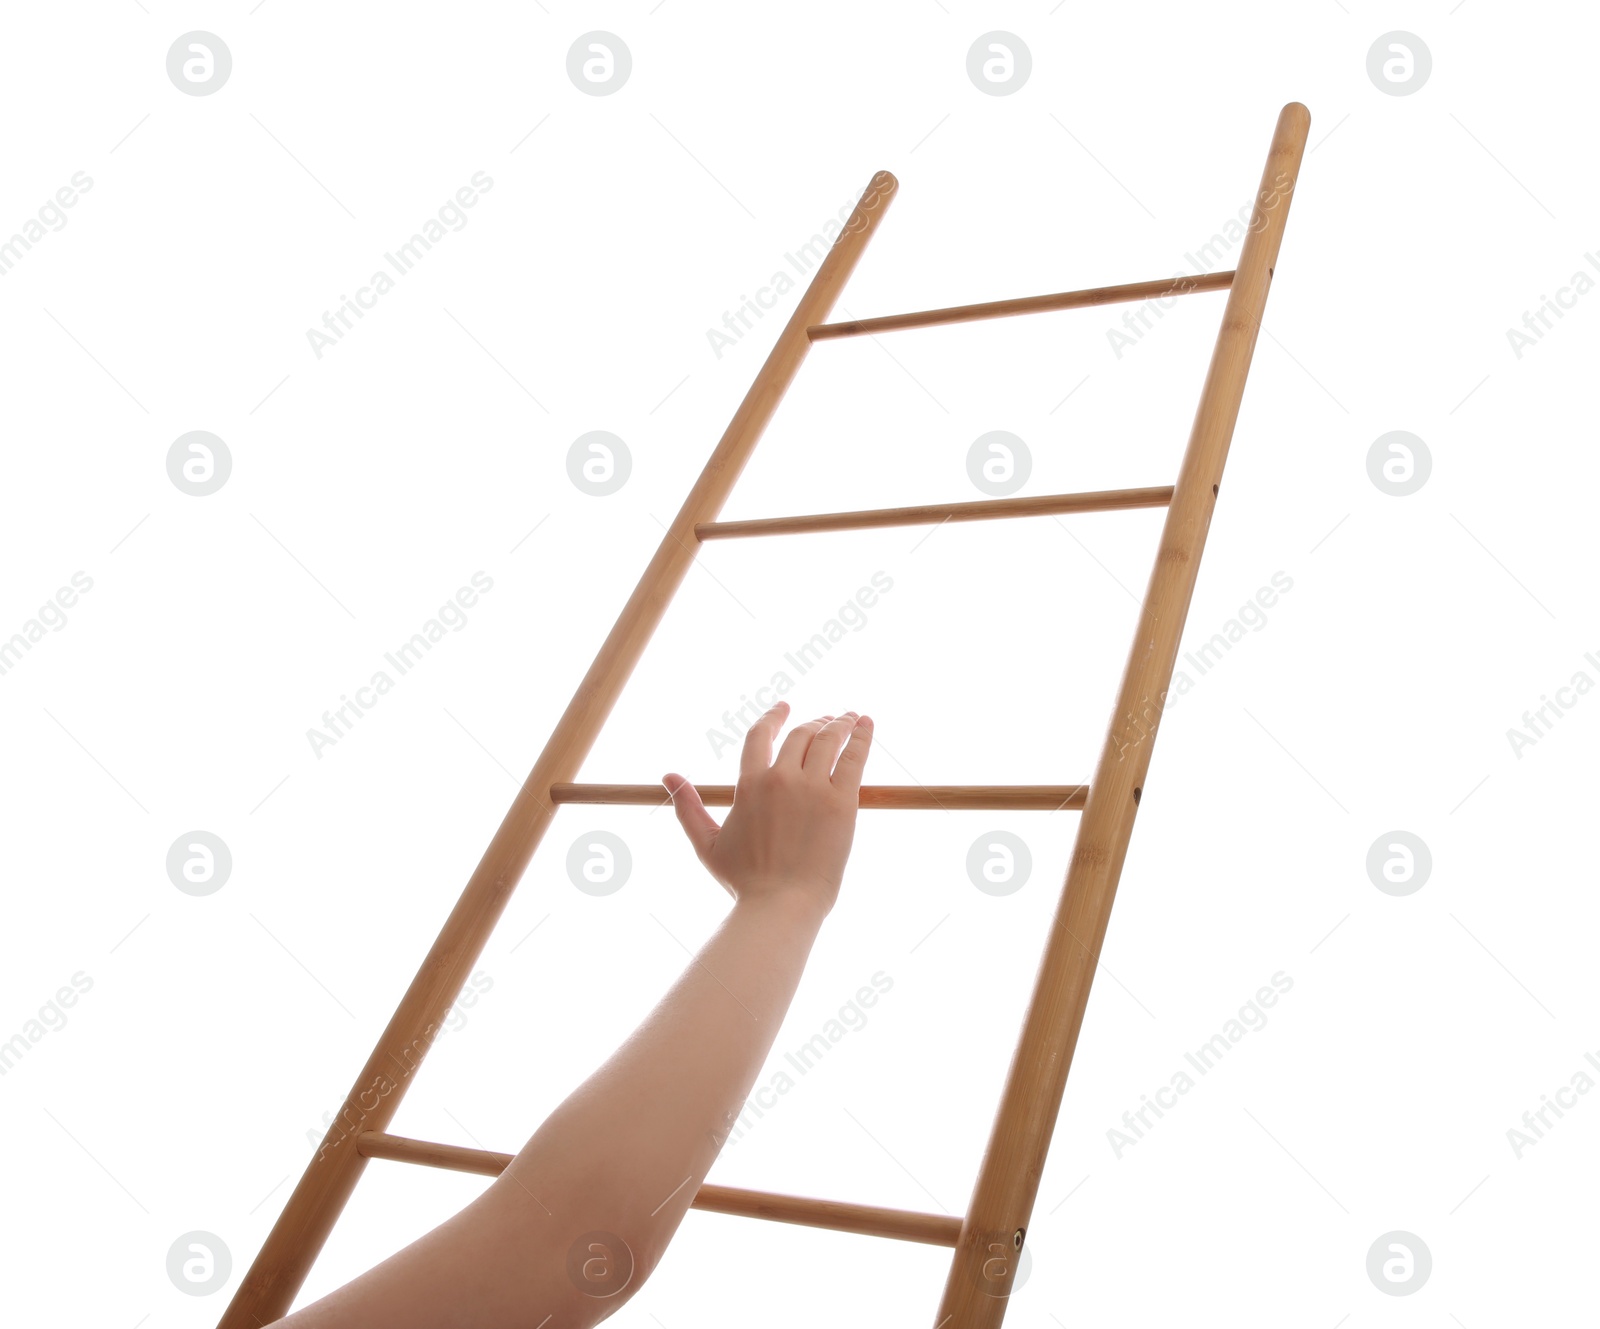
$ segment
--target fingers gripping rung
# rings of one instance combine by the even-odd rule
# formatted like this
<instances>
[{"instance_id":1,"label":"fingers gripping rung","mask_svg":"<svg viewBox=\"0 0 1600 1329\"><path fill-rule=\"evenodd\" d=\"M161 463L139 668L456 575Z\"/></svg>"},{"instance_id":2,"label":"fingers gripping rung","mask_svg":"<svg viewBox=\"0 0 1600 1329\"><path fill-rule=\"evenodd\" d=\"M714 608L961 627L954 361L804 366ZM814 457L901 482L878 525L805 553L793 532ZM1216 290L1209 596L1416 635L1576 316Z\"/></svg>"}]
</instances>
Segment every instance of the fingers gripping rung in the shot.
<instances>
[{"instance_id":1,"label":"fingers gripping rung","mask_svg":"<svg viewBox=\"0 0 1600 1329\"><path fill-rule=\"evenodd\" d=\"M989 810L1082 811L1087 799L1088 785L879 785L860 787L858 806L863 809L912 810ZM663 784L556 783L549 786L552 803L662 805L672 801ZM705 806L732 806L735 787L731 785L695 785Z\"/></svg>"},{"instance_id":2,"label":"fingers gripping rung","mask_svg":"<svg viewBox=\"0 0 1600 1329\"><path fill-rule=\"evenodd\" d=\"M778 1194L703 1183L692 1202L691 1208L951 1247L957 1246L962 1220L958 1217ZM510 1165L514 1155L431 1142L369 1130L356 1137L360 1155L496 1177Z\"/></svg>"}]
</instances>

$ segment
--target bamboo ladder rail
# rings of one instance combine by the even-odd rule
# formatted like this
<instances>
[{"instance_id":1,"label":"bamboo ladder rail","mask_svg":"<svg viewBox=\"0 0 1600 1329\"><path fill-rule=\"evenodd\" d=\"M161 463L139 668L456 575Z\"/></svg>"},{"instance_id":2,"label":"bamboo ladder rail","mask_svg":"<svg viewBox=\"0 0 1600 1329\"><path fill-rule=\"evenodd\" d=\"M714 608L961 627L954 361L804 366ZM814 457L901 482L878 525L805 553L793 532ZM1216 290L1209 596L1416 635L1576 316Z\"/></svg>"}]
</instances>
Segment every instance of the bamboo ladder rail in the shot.
<instances>
[{"instance_id":1,"label":"bamboo ladder rail","mask_svg":"<svg viewBox=\"0 0 1600 1329\"><path fill-rule=\"evenodd\" d=\"M1138 803L1309 128L1308 110L1294 102L1282 109L1237 271L993 302L834 324L817 322L829 312L899 186L890 172L877 172L820 267L565 711L325 1137L220 1321L218 1329L255 1329L285 1315L369 1159L376 1157L497 1176L513 1156L391 1136L385 1129L561 802L659 804L669 800L659 785L578 784L573 779L703 540L1167 505L1168 515L1107 737L1091 786L863 786L862 808L1070 808L1084 813L1056 915L969 1210L963 1219L702 1184L694 1208L955 1247L936 1329L994 1329L1001 1321L1065 1084ZM814 340L1223 289L1230 295L1176 486L722 523L715 518ZM729 806L732 786L702 788L707 805Z\"/></svg>"},{"instance_id":2,"label":"bamboo ladder rail","mask_svg":"<svg viewBox=\"0 0 1600 1329\"><path fill-rule=\"evenodd\" d=\"M1172 674L1307 138L1311 114L1302 104L1289 102L1280 113L1158 548L1107 736L1090 785L1061 897L1041 959L1035 985L936 1319L938 1329L996 1329L1001 1324L1085 1011Z\"/></svg>"}]
</instances>

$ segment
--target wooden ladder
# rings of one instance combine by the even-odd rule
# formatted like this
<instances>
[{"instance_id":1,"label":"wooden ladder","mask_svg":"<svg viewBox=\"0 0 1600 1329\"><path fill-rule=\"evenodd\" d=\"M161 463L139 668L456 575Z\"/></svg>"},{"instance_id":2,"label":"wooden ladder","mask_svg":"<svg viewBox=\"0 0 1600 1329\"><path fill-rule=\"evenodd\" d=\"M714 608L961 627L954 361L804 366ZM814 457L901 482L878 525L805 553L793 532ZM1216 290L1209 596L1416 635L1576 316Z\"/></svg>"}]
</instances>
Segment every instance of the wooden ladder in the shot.
<instances>
[{"instance_id":1,"label":"wooden ladder","mask_svg":"<svg viewBox=\"0 0 1600 1329\"><path fill-rule=\"evenodd\" d=\"M959 1218L703 1184L692 1204L696 1208L947 1246L954 1252L935 1329L996 1329L1002 1322L1119 881L1311 123L1305 106L1290 102L1280 113L1236 270L836 323L824 322L899 187L887 170L876 173L815 275L569 704L221 1320L218 1329L253 1329L285 1316L370 1158L383 1158L496 1176L513 1155L397 1137L385 1131L556 812L562 803L669 803L664 786L575 783L581 765L704 540L1166 505L1168 512L1104 745L1088 786L864 786L861 808L1077 809L1082 817L1061 895L968 1210ZM1225 288L1228 298L1180 471L1173 486L724 522L715 519L814 341L971 320L1150 299ZM731 785L700 790L707 806L731 805Z\"/></svg>"}]
</instances>

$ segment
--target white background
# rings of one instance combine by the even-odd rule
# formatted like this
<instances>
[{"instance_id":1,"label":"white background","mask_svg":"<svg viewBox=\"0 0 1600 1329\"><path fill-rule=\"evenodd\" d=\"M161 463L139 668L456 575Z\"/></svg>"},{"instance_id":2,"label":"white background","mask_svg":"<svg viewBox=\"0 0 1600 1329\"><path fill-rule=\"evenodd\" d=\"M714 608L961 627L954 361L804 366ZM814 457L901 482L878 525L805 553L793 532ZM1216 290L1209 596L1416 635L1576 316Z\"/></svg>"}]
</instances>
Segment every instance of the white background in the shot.
<instances>
[{"instance_id":1,"label":"white background","mask_svg":"<svg viewBox=\"0 0 1600 1329\"><path fill-rule=\"evenodd\" d=\"M6 884L0 1034L29 1044L0 1081L8 1322L158 1327L215 1323L543 743L797 299L795 291L720 358L706 334L885 168L902 186L838 307L839 318L1166 276L1252 197L1280 105L1305 102L1312 133L1183 646L1193 652L1279 571L1293 588L1168 714L1153 764L1028 1239L1033 1264L1009 1324L1524 1325L1591 1314L1600 1094L1588 1093L1518 1158L1506 1134L1600 1052L1589 819L1594 692L1518 756L1506 733L1600 652L1593 598L1591 380L1600 298L1584 298L1520 357L1506 336L1600 246L1589 144L1596 23L1571 5L1515 12L1501 3L1108 6L926 2L838 8L542 3L456 8L131 3L11 8L0 56L7 142L0 234L22 227L79 170L93 187L0 281L6 424L0 634L10 636L80 570L94 586L0 681ZM855 707L878 721L870 783L1077 782L1090 778L1162 518L1151 511L710 545L688 577L582 771L585 780L734 779L706 735L880 569L894 587L790 695L797 717ZM880 970L894 985L857 1029L718 1160L710 1180L958 1215L966 1205L1077 822L1075 814L863 814L847 879L761 1082ZM1004 428L1031 449L1030 494L1172 481L1225 296L1191 296L1118 358L1112 308L817 345L723 513L730 518L982 497L965 472L972 440ZM511 1152L652 1006L728 906L665 811L563 809L478 965L482 996L438 1045L394 1122L396 1132ZM690 1212L663 1266L615 1319L621 1325L928 1324L949 1259L941 1249ZM485 1181L373 1162L304 1290L303 1305L445 1218ZM494 587L421 665L320 757L306 734L478 570ZM1107 1135L1280 970L1294 986L1191 1094L1119 1158ZM479 170L493 190L320 359L306 335ZM1001 828L1026 838L1034 873L1009 897L977 891L964 867L973 840ZM580 493L565 468L573 439L601 428L626 440L633 475L609 498ZM195 28L227 42L233 73L214 95L184 96L166 76L166 50ZM1425 1241L1434 1271L1415 1295L1385 1296L1366 1275L1368 1247L1394 1229ZM222 437L234 469L219 492L193 498L168 480L167 449L192 429ZM168 847L195 828L222 837L234 861L223 889L196 898L168 880ZM596 827L626 839L633 875L604 899L574 889L566 850ZM585 96L565 73L568 47L593 29L620 36L634 64L619 92ZM1425 440L1433 473L1416 494L1391 497L1368 478L1368 448L1391 429ZM1012 96L985 95L966 75L968 47L997 28L1028 46L1032 75ZM1368 48L1393 29L1422 38L1433 73L1411 96L1386 95L1366 74ZM168 1247L192 1230L221 1239L233 1272L215 1295L187 1296L166 1275ZM1430 846L1432 876L1405 898L1373 887L1368 847L1399 828ZM37 1042L25 1031L74 973L93 984Z\"/></svg>"}]
</instances>

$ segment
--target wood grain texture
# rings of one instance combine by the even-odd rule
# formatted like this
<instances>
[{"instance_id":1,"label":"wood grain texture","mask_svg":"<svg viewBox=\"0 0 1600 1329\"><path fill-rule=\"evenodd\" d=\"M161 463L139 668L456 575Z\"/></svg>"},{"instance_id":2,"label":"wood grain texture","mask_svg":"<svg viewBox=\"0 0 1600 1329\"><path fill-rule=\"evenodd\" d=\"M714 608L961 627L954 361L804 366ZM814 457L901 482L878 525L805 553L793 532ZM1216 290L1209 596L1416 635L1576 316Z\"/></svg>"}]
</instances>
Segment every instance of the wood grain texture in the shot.
<instances>
[{"instance_id":1,"label":"wood grain texture","mask_svg":"<svg viewBox=\"0 0 1600 1329\"><path fill-rule=\"evenodd\" d=\"M1289 103L1281 111L1160 542L1103 749L1094 773L1062 892L937 1315L936 1329L997 1329L1002 1323L1100 954L1171 677L1308 133L1310 116L1304 105Z\"/></svg>"}]
</instances>

